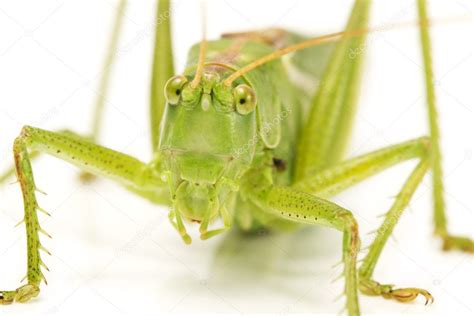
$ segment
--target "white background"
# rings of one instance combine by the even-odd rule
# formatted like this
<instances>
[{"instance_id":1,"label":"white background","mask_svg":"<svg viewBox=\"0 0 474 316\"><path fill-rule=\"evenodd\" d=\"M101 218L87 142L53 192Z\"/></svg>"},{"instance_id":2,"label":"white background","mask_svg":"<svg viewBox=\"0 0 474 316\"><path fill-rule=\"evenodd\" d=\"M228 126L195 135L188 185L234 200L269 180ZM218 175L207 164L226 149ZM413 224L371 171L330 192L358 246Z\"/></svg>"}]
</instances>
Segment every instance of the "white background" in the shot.
<instances>
[{"instance_id":1,"label":"white background","mask_svg":"<svg viewBox=\"0 0 474 316\"><path fill-rule=\"evenodd\" d=\"M42 286L41 296L30 304L0 307L0 315L152 314L179 313L278 313L337 313L343 307L343 300L332 302L342 290L342 280L331 283L342 267L331 268L340 258L341 234L328 229L312 228L294 234L272 235L252 240L233 233L200 242L194 225L190 229L195 243L186 247L167 221L165 209L152 205L104 179L87 185L79 183L75 167L46 156L33 164L37 185L49 195L39 195L39 203L54 215L50 219L40 214L42 226L55 238L42 240L53 256L43 258L52 271L46 274L50 286ZM22 125L28 124L52 130L67 127L82 133L88 133L98 77L117 1L17 1L9 0L0 3L0 146L1 168L12 164L11 146ZM421 299L409 304L400 304L380 298L361 296L361 311L382 314L472 315L474 311L472 288L474 281L474 257L459 252L442 253L440 241L432 236L431 183L427 176L386 246L375 273L376 280L401 286L427 288L437 299L433 305L425 307ZM426 134L427 130L420 50L416 27L375 35L369 38L362 91L350 153L355 155ZM473 166L473 95L472 22L437 25L433 30L434 53L446 186L446 199L450 230L474 237ZM145 160L151 157L147 114L152 46L151 26L155 12L153 1L137 1L129 4L118 63L114 68L101 143ZM291 28L309 34L319 34L341 30L353 1L259 1L213 0L207 4L209 38L216 38L223 32L274 26ZM365 234L378 227L382 219L375 217L386 211L415 162L408 162L360 184L333 199L353 211L359 220L364 246L374 237ZM23 217L19 185L2 185L0 192L0 289L14 289L24 275L26 259L24 228L12 228ZM177 70L182 70L188 47L200 39L200 16L197 1L175 1L173 33ZM417 19L415 1L378 1L373 5L372 26ZM472 2L467 0L430 1L431 15L437 18L472 15Z\"/></svg>"}]
</instances>

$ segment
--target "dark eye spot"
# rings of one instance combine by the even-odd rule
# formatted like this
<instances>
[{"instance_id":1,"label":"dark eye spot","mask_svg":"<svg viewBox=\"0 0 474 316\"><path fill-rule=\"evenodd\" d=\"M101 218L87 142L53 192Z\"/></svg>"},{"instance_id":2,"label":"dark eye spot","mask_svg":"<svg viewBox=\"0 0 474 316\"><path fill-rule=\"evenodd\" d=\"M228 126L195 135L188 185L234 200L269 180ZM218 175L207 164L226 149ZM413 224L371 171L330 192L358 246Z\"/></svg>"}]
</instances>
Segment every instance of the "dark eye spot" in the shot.
<instances>
[{"instance_id":1,"label":"dark eye spot","mask_svg":"<svg viewBox=\"0 0 474 316\"><path fill-rule=\"evenodd\" d=\"M245 99L241 98L239 101L240 104L244 104L245 103Z\"/></svg>"},{"instance_id":2,"label":"dark eye spot","mask_svg":"<svg viewBox=\"0 0 474 316\"><path fill-rule=\"evenodd\" d=\"M178 95L179 96L181 92L181 90L179 89L176 90L176 95Z\"/></svg>"}]
</instances>

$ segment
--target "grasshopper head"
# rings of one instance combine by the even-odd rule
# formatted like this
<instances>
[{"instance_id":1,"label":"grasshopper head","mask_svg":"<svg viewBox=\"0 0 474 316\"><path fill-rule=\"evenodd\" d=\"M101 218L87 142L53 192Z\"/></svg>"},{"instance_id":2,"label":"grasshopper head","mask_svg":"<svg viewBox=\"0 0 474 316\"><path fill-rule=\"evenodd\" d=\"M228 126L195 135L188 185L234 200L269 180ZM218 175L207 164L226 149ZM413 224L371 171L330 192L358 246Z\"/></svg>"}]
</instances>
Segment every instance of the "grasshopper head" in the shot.
<instances>
[{"instance_id":1,"label":"grasshopper head","mask_svg":"<svg viewBox=\"0 0 474 316\"><path fill-rule=\"evenodd\" d=\"M174 210L186 219L199 222L216 216L229 198L231 191L237 190L239 177L250 167L258 140L255 109L256 105L256 97L252 87L241 83L227 86L221 81L218 71L204 71L198 86L191 85L191 76L180 75L171 78L166 85L165 90L167 102L160 135L159 154L161 158L163 171L170 184Z\"/></svg>"}]
</instances>

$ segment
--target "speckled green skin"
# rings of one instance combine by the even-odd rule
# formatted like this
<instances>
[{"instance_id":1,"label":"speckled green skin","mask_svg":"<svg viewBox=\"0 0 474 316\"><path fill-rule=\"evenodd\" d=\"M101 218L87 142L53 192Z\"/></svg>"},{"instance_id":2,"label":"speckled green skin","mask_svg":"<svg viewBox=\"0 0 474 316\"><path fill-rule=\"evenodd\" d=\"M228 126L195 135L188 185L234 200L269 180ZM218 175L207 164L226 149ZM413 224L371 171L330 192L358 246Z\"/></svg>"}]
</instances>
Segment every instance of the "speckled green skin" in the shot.
<instances>
[{"instance_id":1,"label":"speckled green skin","mask_svg":"<svg viewBox=\"0 0 474 316\"><path fill-rule=\"evenodd\" d=\"M22 190L28 254L26 284L13 291L0 291L0 303L25 302L38 295L40 282L45 279L42 268L46 269L39 251L49 252L40 243L39 232L49 235L39 226L37 211L42 211L36 200L36 189L31 163L34 153L46 153L66 161L91 174L111 179L152 202L170 207L169 218L186 243L192 242L184 223L198 221L202 240L224 232L234 225L247 232L263 229L288 230L303 224L328 226L343 233L342 257L347 312L351 315L359 315L358 291L404 302L412 301L420 294L428 301L433 299L428 291L417 288L395 289L393 285L377 283L372 278L376 263L389 236L426 172L439 160L437 136L435 132L435 155L430 137L422 137L347 160L342 160L355 108L361 56L347 59L348 53L364 44L364 36L351 38L333 45L314 47L263 65L247 73L227 87L222 80L237 69L279 48L302 40L301 36L280 30L269 30L240 34L226 35L224 39L209 42L204 75L196 87L185 84L176 103L167 104L162 87L173 71L169 21L167 17L158 24L152 83L161 87L152 89L151 101L152 143L156 156L148 163L93 143L91 137L81 137L70 132L51 132L26 125L14 143L15 171ZM352 213L326 199L350 186L407 159L418 159L419 163L404 184L387 214L360 268L356 265L360 244L357 220ZM248 85L256 94L256 110L242 114L235 110L234 88L242 83ZM438 209L437 227L443 229L443 237L449 247L474 252L473 242L466 238L448 235L443 210ZM356 0L346 29L360 29L367 25L370 0ZM189 83L195 75L198 48L192 47L184 75ZM426 64L430 64L427 26L422 26L422 39ZM159 0L158 17L169 16L169 1ZM430 99L430 122L437 130L433 95ZM208 230L209 222L220 217L223 223L223 228ZM419 1L420 17L426 18L425 2ZM315 87L319 77L322 81L318 89L304 87L301 79Z\"/></svg>"}]
</instances>

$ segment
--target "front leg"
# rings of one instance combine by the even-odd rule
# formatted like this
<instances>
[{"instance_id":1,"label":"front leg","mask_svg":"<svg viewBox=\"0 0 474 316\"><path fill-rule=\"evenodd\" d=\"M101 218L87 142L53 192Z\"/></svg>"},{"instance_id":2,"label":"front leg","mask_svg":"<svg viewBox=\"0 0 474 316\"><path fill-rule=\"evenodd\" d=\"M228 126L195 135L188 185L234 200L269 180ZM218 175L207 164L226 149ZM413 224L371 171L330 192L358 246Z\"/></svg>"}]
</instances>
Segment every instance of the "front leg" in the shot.
<instances>
[{"instance_id":1,"label":"front leg","mask_svg":"<svg viewBox=\"0 0 474 316\"><path fill-rule=\"evenodd\" d=\"M149 112L151 132L152 149L156 150L158 146L161 122L166 102L164 91L165 83L174 75L173 52L171 38L171 11L170 0L159 0L157 3L157 12L155 21L155 39L150 95L150 112Z\"/></svg>"},{"instance_id":2,"label":"front leg","mask_svg":"<svg viewBox=\"0 0 474 316\"><path fill-rule=\"evenodd\" d=\"M343 254L345 285L344 291L347 299L346 305L349 315L359 315L357 269L356 265L360 244L357 222L351 212L327 200L316 197L306 193L300 192L290 188L284 187L269 186L263 189L259 189L260 185L255 185L250 191L250 198L265 211L284 219L300 223L315 225L324 225L338 230L343 232Z\"/></svg>"},{"instance_id":3,"label":"front leg","mask_svg":"<svg viewBox=\"0 0 474 316\"><path fill-rule=\"evenodd\" d=\"M42 210L39 206L35 194L36 188L29 156L28 149L35 151L47 153L69 162L92 174L99 175L112 179L145 196L147 192L160 191L162 187L162 182L153 165L148 165L134 158L116 151L97 145L80 138L62 133L55 133L27 126L23 128L21 134L16 139L13 146L16 174L21 187L24 204L24 219L27 236L27 284L14 291L0 291L0 304L9 304L15 302L25 302L39 294L39 286L42 280L46 281L43 274L42 267L46 268L40 254L40 250L48 252L41 244L39 236L40 232L47 234L39 225L37 211Z\"/></svg>"}]
</instances>

